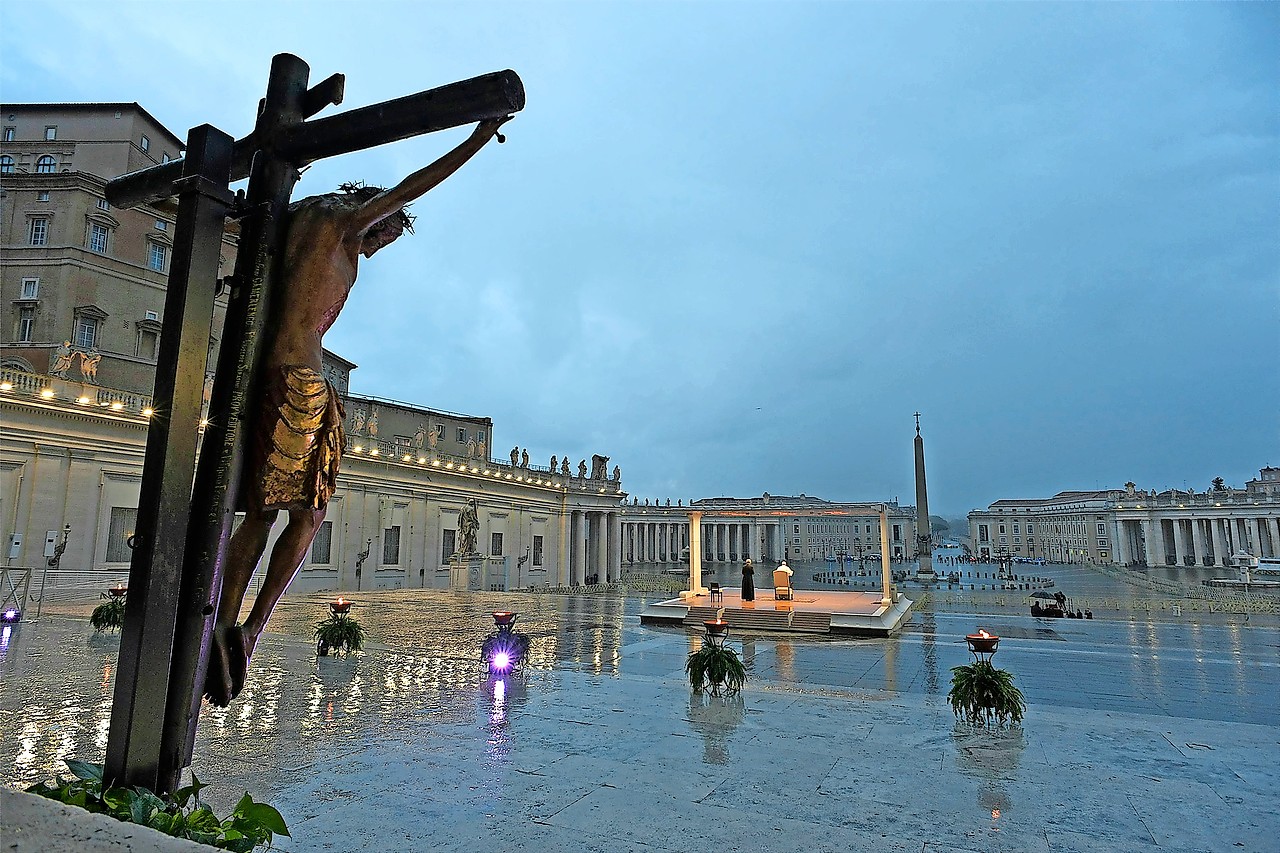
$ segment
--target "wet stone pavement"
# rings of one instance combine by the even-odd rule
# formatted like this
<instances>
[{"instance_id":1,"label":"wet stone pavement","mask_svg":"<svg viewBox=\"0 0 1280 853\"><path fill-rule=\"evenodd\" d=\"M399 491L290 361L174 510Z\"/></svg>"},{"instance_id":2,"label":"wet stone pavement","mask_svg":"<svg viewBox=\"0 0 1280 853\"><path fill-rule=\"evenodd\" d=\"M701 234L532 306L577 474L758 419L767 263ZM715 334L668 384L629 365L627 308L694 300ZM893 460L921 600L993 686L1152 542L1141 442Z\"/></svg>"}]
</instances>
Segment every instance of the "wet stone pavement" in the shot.
<instances>
[{"instance_id":1,"label":"wet stone pavement","mask_svg":"<svg viewBox=\"0 0 1280 853\"><path fill-rule=\"evenodd\" d=\"M245 789L280 808L293 832L276 846L297 851L479 851L491 849L686 851L704 848L787 851L1270 851L1280 835L1280 631L1268 624L1044 619L921 611L895 639L860 640L768 635L729 637L748 665L750 682L739 701L691 695L683 671L684 656L700 640L688 633L639 625L643 598L388 591L359 594L353 612L370 636L365 652L348 658L316 658L309 632L327 612L325 595L286 598L257 652L244 695L227 710L204 708L194 765L215 808L224 812ZM55 774L66 756L102 761L119 639L92 635L86 619L62 615L0 631L0 773L6 786L23 786ZM945 699L952 667L970 660L962 637L980 626L1003 637L995 663L1013 672L1030 706L1022 728L992 734L957 726ZM487 677L477 651L496 608L520 610L518 628L534 638L530 661L521 674L501 679Z\"/></svg>"}]
</instances>

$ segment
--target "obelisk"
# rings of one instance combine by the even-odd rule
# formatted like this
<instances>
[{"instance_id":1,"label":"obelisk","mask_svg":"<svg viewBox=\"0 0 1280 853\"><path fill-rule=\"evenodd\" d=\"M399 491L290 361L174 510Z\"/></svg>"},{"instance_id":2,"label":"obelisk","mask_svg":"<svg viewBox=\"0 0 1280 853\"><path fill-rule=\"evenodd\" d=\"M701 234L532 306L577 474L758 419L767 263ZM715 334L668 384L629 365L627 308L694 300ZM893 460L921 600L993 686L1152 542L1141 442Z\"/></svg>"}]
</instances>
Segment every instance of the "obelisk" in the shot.
<instances>
[{"instance_id":1,"label":"obelisk","mask_svg":"<svg viewBox=\"0 0 1280 853\"><path fill-rule=\"evenodd\" d=\"M920 412L915 412L916 432L914 443L915 479L917 520L917 546L918 568L916 574L916 580L926 582L937 581L937 576L932 565L932 547L931 526L928 507L924 452L924 445L920 430Z\"/></svg>"}]
</instances>

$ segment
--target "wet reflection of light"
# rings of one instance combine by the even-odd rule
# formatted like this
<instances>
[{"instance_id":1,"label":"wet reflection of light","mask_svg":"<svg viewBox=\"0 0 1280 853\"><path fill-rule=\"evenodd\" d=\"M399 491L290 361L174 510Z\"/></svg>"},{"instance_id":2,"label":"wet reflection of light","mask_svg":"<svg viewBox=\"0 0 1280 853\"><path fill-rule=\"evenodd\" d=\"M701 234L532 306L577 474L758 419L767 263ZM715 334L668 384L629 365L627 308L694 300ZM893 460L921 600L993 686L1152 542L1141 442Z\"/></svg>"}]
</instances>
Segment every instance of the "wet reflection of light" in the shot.
<instances>
[{"instance_id":1,"label":"wet reflection of light","mask_svg":"<svg viewBox=\"0 0 1280 853\"><path fill-rule=\"evenodd\" d=\"M7 651L9 645L12 632L12 626L6 624L0 631L0 651Z\"/></svg>"},{"instance_id":2,"label":"wet reflection of light","mask_svg":"<svg viewBox=\"0 0 1280 853\"><path fill-rule=\"evenodd\" d=\"M18 755L14 759L15 766L20 769L29 769L35 761L35 746L39 736L39 726L34 722L28 722L24 725L22 733L18 739L20 747ZM38 709L27 709L30 711L34 710L38 712Z\"/></svg>"},{"instance_id":3,"label":"wet reflection of light","mask_svg":"<svg viewBox=\"0 0 1280 853\"><path fill-rule=\"evenodd\" d=\"M998 821L1000 817L1001 813L999 808L993 808L991 812L992 820L994 821Z\"/></svg>"}]
</instances>

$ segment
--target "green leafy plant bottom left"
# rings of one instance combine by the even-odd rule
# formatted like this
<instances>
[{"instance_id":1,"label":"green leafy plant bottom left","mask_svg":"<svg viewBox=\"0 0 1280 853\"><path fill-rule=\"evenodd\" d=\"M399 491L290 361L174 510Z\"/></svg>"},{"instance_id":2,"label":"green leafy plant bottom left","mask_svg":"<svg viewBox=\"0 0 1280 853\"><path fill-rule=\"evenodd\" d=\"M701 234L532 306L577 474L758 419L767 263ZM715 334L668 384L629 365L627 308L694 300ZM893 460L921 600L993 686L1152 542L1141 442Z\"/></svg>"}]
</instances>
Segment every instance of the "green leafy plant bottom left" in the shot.
<instances>
[{"instance_id":1,"label":"green leafy plant bottom left","mask_svg":"<svg viewBox=\"0 0 1280 853\"><path fill-rule=\"evenodd\" d=\"M54 783L39 783L27 789L28 793L36 794L95 813L107 814L119 820L146 826L166 834L223 849L247 853L261 846L269 846L274 835L290 836L280 811L269 805L255 802L247 792L227 818L219 819L210 807L200 801L199 792L205 786L192 774L192 784L164 798L142 787L103 787L103 766L67 758L66 765L73 775L71 779L58 778Z\"/></svg>"}]
</instances>

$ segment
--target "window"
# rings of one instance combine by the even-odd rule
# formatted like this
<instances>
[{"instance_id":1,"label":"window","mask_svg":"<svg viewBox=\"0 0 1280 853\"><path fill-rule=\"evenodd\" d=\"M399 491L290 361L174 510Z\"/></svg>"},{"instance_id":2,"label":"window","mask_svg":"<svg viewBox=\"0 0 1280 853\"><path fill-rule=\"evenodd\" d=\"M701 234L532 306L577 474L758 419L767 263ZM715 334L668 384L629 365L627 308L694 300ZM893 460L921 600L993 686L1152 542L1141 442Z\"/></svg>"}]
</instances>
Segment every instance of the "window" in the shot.
<instances>
[{"instance_id":1,"label":"window","mask_svg":"<svg viewBox=\"0 0 1280 853\"><path fill-rule=\"evenodd\" d=\"M14 160L12 156L4 155L0 157L0 174L10 174L14 172Z\"/></svg>"},{"instance_id":2,"label":"window","mask_svg":"<svg viewBox=\"0 0 1280 853\"><path fill-rule=\"evenodd\" d=\"M19 309L18 329L17 338L18 342L29 342L33 340L34 315L34 307L26 306Z\"/></svg>"},{"instance_id":3,"label":"window","mask_svg":"<svg viewBox=\"0 0 1280 853\"><path fill-rule=\"evenodd\" d=\"M144 319L152 321L158 321L158 313L154 311L144 311Z\"/></svg>"},{"instance_id":4,"label":"window","mask_svg":"<svg viewBox=\"0 0 1280 853\"><path fill-rule=\"evenodd\" d=\"M395 525L384 530L383 552L382 565L398 565L400 561L400 525Z\"/></svg>"},{"instance_id":5,"label":"window","mask_svg":"<svg viewBox=\"0 0 1280 853\"><path fill-rule=\"evenodd\" d=\"M36 217L29 220L28 236L30 245L37 246L47 245L49 220L43 217Z\"/></svg>"},{"instance_id":6,"label":"window","mask_svg":"<svg viewBox=\"0 0 1280 853\"><path fill-rule=\"evenodd\" d=\"M1026 532L1029 536L1034 533L1034 525L1029 523L1026 527Z\"/></svg>"},{"instance_id":7,"label":"window","mask_svg":"<svg viewBox=\"0 0 1280 853\"><path fill-rule=\"evenodd\" d=\"M310 563L320 565L327 565L331 563L332 521L324 521L317 530L311 548Z\"/></svg>"},{"instance_id":8,"label":"window","mask_svg":"<svg viewBox=\"0 0 1280 853\"><path fill-rule=\"evenodd\" d=\"M165 268L165 263L167 254L167 250L165 246L155 243L150 243L149 247L148 264L149 268L156 271L163 272Z\"/></svg>"},{"instance_id":9,"label":"window","mask_svg":"<svg viewBox=\"0 0 1280 853\"><path fill-rule=\"evenodd\" d=\"M149 150L150 143L149 139L146 135L142 135L140 139L140 147L143 152L148 152Z\"/></svg>"},{"instance_id":10,"label":"window","mask_svg":"<svg viewBox=\"0 0 1280 853\"><path fill-rule=\"evenodd\" d=\"M45 135L44 137L46 141L54 141L57 137L57 130L56 126L46 126L45 131Z\"/></svg>"},{"instance_id":11,"label":"window","mask_svg":"<svg viewBox=\"0 0 1280 853\"><path fill-rule=\"evenodd\" d=\"M456 431L456 435L457 441L461 444L465 444L467 440L467 433L466 428L458 427Z\"/></svg>"},{"instance_id":12,"label":"window","mask_svg":"<svg viewBox=\"0 0 1280 853\"><path fill-rule=\"evenodd\" d=\"M15 127L5 127L3 130L3 140L7 142L15 141Z\"/></svg>"},{"instance_id":13,"label":"window","mask_svg":"<svg viewBox=\"0 0 1280 853\"><path fill-rule=\"evenodd\" d=\"M39 290L39 283L40 279L37 276L32 278L23 278L21 285L21 299L26 300L33 300L38 298Z\"/></svg>"},{"instance_id":14,"label":"window","mask_svg":"<svg viewBox=\"0 0 1280 853\"><path fill-rule=\"evenodd\" d=\"M1103 523L1099 523L1097 526L1097 535L1101 537L1106 535L1106 525Z\"/></svg>"},{"instance_id":15,"label":"window","mask_svg":"<svg viewBox=\"0 0 1280 853\"><path fill-rule=\"evenodd\" d=\"M486 438L486 430L477 430L476 435L476 439L477 443L481 443L485 442Z\"/></svg>"},{"instance_id":16,"label":"window","mask_svg":"<svg viewBox=\"0 0 1280 853\"><path fill-rule=\"evenodd\" d=\"M36 162L36 173L41 174L54 173L56 166L54 156L45 155L38 158Z\"/></svg>"},{"instance_id":17,"label":"window","mask_svg":"<svg viewBox=\"0 0 1280 853\"><path fill-rule=\"evenodd\" d=\"M532 567L539 567L543 565L543 536L534 534L532 546Z\"/></svg>"},{"instance_id":18,"label":"window","mask_svg":"<svg viewBox=\"0 0 1280 853\"><path fill-rule=\"evenodd\" d=\"M795 533L799 533L800 531L800 526L797 524L793 526L794 528L793 532Z\"/></svg>"},{"instance_id":19,"label":"window","mask_svg":"<svg viewBox=\"0 0 1280 853\"><path fill-rule=\"evenodd\" d=\"M76 319L74 337L74 342L77 347L84 350L91 350L96 349L99 326L99 321L85 314L77 314Z\"/></svg>"},{"instance_id":20,"label":"window","mask_svg":"<svg viewBox=\"0 0 1280 853\"><path fill-rule=\"evenodd\" d=\"M170 161L170 157L167 152L162 154L162 163L167 163Z\"/></svg>"},{"instance_id":21,"label":"window","mask_svg":"<svg viewBox=\"0 0 1280 853\"><path fill-rule=\"evenodd\" d=\"M1108 540L1099 538L1097 542L1099 548L1104 548L1108 547Z\"/></svg>"},{"instance_id":22,"label":"window","mask_svg":"<svg viewBox=\"0 0 1280 853\"><path fill-rule=\"evenodd\" d=\"M108 231L107 227L98 223L91 223L90 227L89 242L89 247L91 251L100 254L105 254L107 250L108 236Z\"/></svg>"},{"instance_id":23,"label":"window","mask_svg":"<svg viewBox=\"0 0 1280 853\"><path fill-rule=\"evenodd\" d=\"M106 211L110 209L109 203L104 199L97 199L97 205L98 209Z\"/></svg>"},{"instance_id":24,"label":"window","mask_svg":"<svg viewBox=\"0 0 1280 853\"><path fill-rule=\"evenodd\" d=\"M49 191L38 191L37 196L37 201L42 202L46 202L50 200L50 195Z\"/></svg>"},{"instance_id":25,"label":"window","mask_svg":"<svg viewBox=\"0 0 1280 853\"><path fill-rule=\"evenodd\" d=\"M111 512L108 539L105 560L111 563L122 563L130 561L132 550L129 546L128 539L134 534L137 518L137 509L126 507L112 507Z\"/></svg>"},{"instance_id":26,"label":"window","mask_svg":"<svg viewBox=\"0 0 1280 853\"><path fill-rule=\"evenodd\" d=\"M154 226L156 230L164 232L167 231L167 227L168 223L163 220L157 219Z\"/></svg>"},{"instance_id":27,"label":"window","mask_svg":"<svg viewBox=\"0 0 1280 853\"><path fill-rule=\"evenodd\" d=\"M902 538L901 533L901 524L893 524L893 541L901 541Z\"/></svg>"},{"instance_id":28,"label":"window","mask_svg":"<svg viewBox=\"0 0 1280 853\"><path fill-rule=\"evenodd\" d=\"M158 335L153 331L143 329L139 331L136 346L136 355L141 358L153 361L157 358Z\"/></svg>"},{"instance_id":29,"label":"window","mask_svg":"<svg viewBox=\"0 0 1280 853\"><path fill-rule=\"evenodd\" d=\"M503 534L499 532L495 532L491 534L491 541L490 556L502 556L503 552Z\"/></svg>"},{"instance_id":30,"label":"window","mask_svg":"<svg viewBox=\"0 0 1280 853\"><path fill-rule=\"evenodd\" d=\"M456 530L452 529L443 529L442 535L441 564L455 553L456 547Z\"/></svg>"},{"instance_id":31,"label":"window","mask_svg":"<svg viewBox=\"0 0 1280 853\"><path fill-rule=\"evenodd\" d=\"M1016 534L1020 533L1020 527L1019 523L1014 523L1012 529L1012 533Z\"/></svg>"},{"instance_id":32,"label":"window","mask_svg":"<svg viewBox=\"0 0 1280 853\"><path fill-rule=\"evenodd\" d=\"M1006 525L1004 524L1000 524L999 527L999 532L1002 533L1006 533Z\"/></svg>"}]
</instances>

